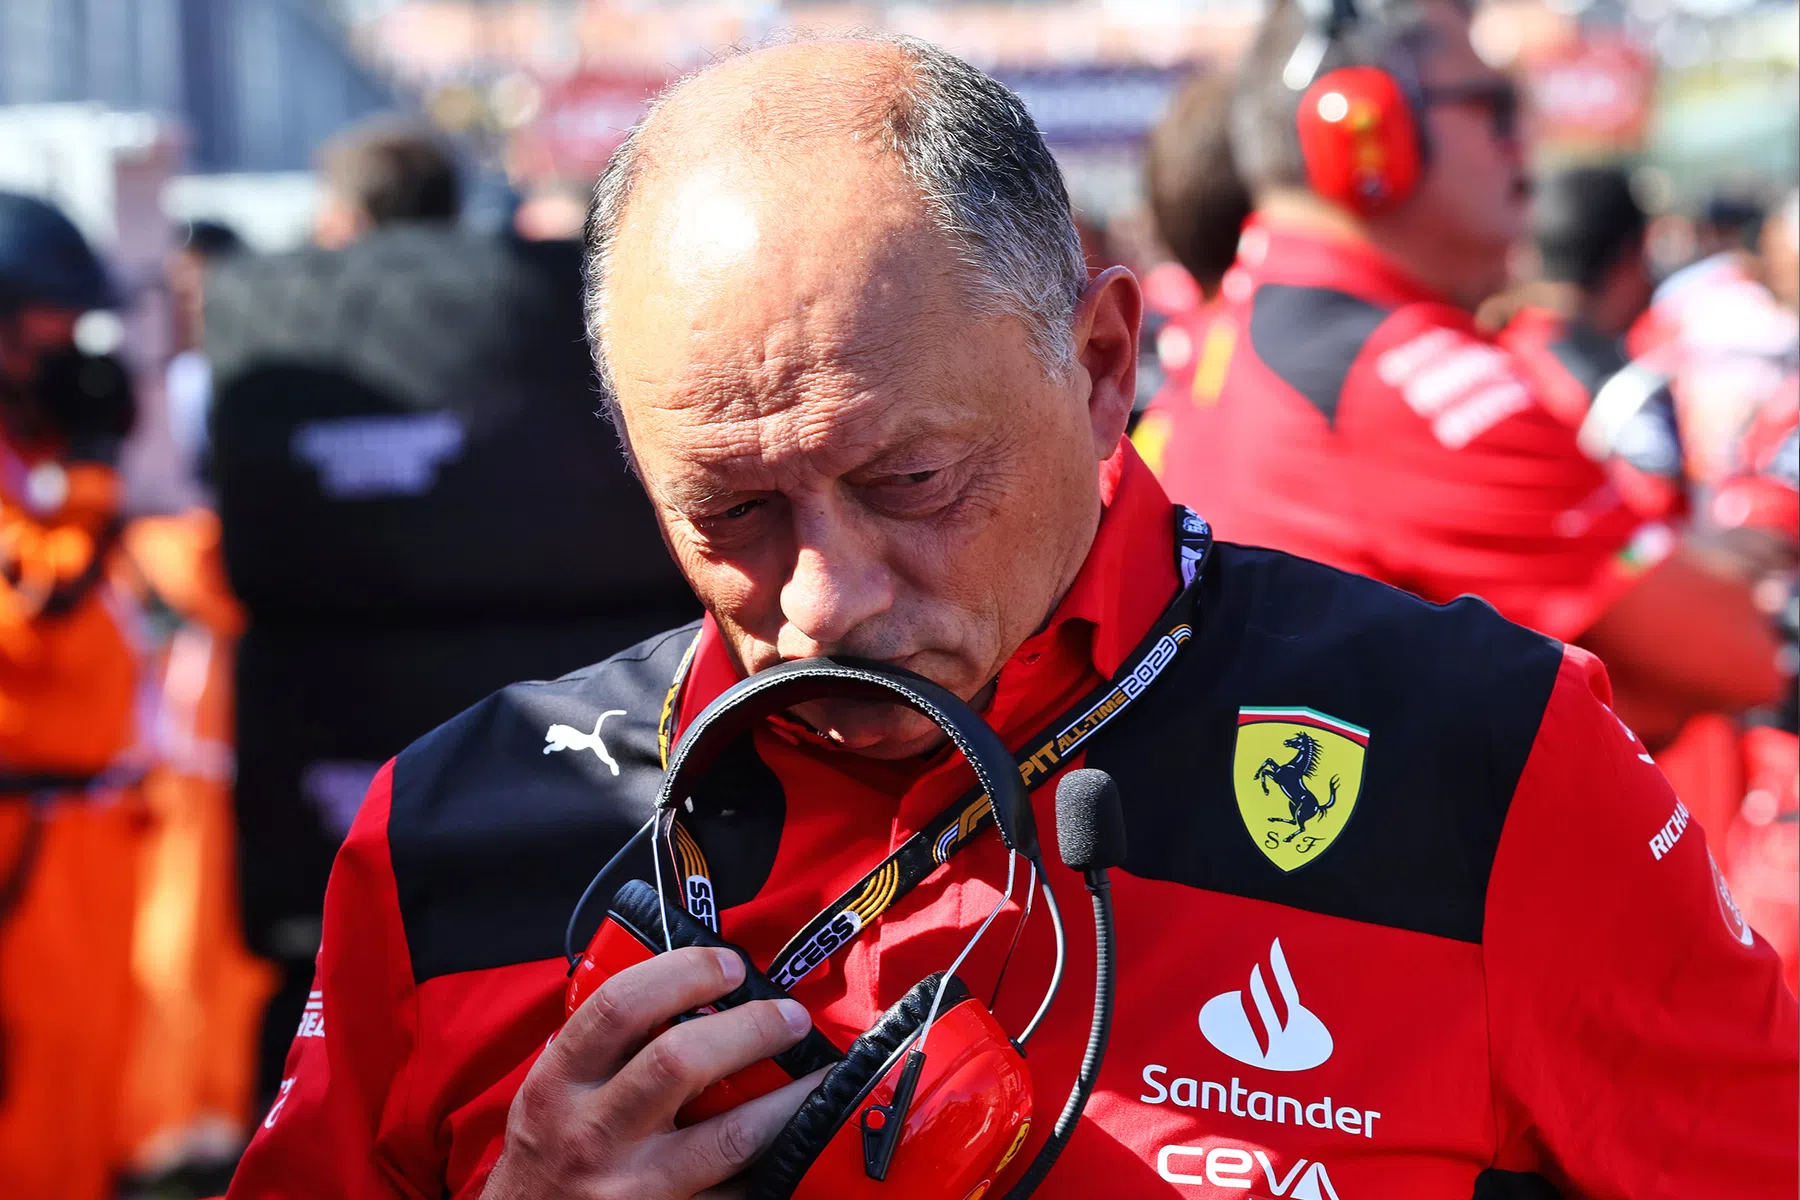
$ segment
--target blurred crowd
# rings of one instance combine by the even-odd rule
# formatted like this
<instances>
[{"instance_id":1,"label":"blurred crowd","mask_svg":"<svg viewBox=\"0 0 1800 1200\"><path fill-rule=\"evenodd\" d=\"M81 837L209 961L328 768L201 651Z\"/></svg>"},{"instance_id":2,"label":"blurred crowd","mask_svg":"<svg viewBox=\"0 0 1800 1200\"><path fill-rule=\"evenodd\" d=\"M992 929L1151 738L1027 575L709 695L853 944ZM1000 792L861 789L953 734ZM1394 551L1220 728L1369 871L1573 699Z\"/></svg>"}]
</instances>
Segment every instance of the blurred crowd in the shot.
<instances>
[{"instance_id":1,"label":"blurred crowd","mask_svg":"<svg viewBox=\"0 0 1800 1200\"><path fill-rule=\"evenodd\" d=\"M508 681L555 676L690 618L697 612L594 405L580 312L579 223L523 222L536 236L488 236L459 228L459 166L449 147L420 127L383 120L325 146L312 248L259 259L224 224L186 223L164 268L174 350L158 380L170 439L204 502L180 513L126 518L118 464L141 406L120 351L119 296L109 270L64 215L36 198L0 197L0 822L0 1196L43 1197L220 1193L252 1125L279 1098L284 1058L297 1030L322 1031L309 991L330 861L377 767L405 745Z\"/></svg>"},{"instance_id":2,"label":"blurred crowd","mask_svg":"<svg viewBox=\"0 0 1800 1200\"><path fill-rule=\"evenodd\" d=\"M0 1196L206 1195L221 1190L255 1120L279 1101L288 1044L323 1023L308 994L330 859L379 763L497 686L567 672L696 614L593 396L578 293L586 181L553 180L527 194L502 235L463 229L455 155L421 127L387 122L354 129L323 150L313 246L257 257L224 224L187 223L165 268L175 347L158 380L172 441L205 502L183 513L127 517L117 463L138 412L109 270L67 219L40 200L0 195ZM1266 30L1237 73L1207 72L1182 91L1152 136L1145 185L1155 229L1086 227L1091 268L1136 267L1147 297L1136 451L1226 539L1288 548L1442 601L1474 592L1517 621L1598 652L1613 676L1616 711L1643 739L1713 843L1722 894L1796 966L1800 758L1794 686L1800 541L1800 197L1732 193L1652 220L1633 172L1613 163L1567 167L1530 181L1513 84L1474 59L1404 98L1358 91L1355 61L1320 64L1301 104L1430 121L1431 136L1352 133L1345 162L1257 82L1291 69L1291 42ZM1406 146L1454 169L1407 173Z\"/></svg>"}]
</instances>

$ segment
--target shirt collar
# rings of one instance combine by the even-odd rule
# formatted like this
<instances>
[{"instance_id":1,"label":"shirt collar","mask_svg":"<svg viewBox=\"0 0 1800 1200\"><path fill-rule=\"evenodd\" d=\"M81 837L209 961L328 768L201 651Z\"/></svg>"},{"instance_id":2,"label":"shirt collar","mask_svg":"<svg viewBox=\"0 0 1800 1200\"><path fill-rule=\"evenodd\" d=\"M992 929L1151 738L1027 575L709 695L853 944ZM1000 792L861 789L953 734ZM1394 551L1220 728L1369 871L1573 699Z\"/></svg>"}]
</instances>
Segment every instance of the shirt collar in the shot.
<instances>
[{"instance_id":1,"label":"shirt collar","mask_svg":"<svg viewBox=\"0 0 1800 1200\"><path fill-rule=\"evenodd\" d=\"M1374 301L1398 305L1415 302L1448 303L1447 299L1405 271L1371 243L1335 232L1254 216L1246 224L1235 265L1244 268L1254 281L1333 288Z\"/></svg>"},{"instance_id":2,"label":"shirt collar","mask_svg":"<svg viewBox=\"0 0 1800 1200\"><path fill-rule=\"evenodd\" d=\"M1006 666L1033 661L1041 654L1074 644L1085 644L1089 663L1098 676L1111 677L1171 601L1177 585L1172 507L1163 489L1126 438L1100 468L1100 488L1104 511L1092 546L1071 588L1046 624L1017 650ZM742 677L730 658L717 625L710 613L704 618L680 701L677 730L685 730L704 707Z\"/></svg>"}]
</instances>

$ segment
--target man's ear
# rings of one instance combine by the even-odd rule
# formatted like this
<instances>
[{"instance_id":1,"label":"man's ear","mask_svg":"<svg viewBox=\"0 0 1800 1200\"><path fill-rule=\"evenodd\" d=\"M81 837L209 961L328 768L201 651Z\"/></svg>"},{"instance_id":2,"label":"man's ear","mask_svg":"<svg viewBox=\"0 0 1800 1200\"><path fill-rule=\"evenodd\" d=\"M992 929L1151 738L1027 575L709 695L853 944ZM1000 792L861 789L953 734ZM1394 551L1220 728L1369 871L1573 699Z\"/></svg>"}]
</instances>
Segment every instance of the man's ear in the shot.
<instances>
[{"instance_id":1,"label":"man's ear","mask_svg":"<svg viewBox=\"0 0 1800 1200\"><path fill-rule=\"evenodd\" d=\"M1074 319L1075 358L1090 382L1087 404L1097 458L1105 459L1113 453L1125 432L1135 398L1138 347L1143 301L1140 285L1133 274L1123 266L1113 266L1098 274L1083 292Z\"/></svg>"}]
</instances>

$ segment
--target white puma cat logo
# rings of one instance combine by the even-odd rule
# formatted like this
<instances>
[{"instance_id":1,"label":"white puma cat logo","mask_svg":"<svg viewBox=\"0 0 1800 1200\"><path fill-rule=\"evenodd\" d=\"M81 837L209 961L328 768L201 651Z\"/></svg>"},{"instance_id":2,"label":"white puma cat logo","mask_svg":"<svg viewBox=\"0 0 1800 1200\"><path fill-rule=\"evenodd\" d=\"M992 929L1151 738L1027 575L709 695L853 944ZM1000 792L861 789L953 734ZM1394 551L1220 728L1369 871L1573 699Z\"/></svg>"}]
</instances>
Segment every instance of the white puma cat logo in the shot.
<instances>
[{"instance_id":1,"label":"white puma cat logo","mask_svg":"<svg viewBox=\"0 0 1800 1200\"><path fill-rule=\"evenodd\" d=\"M620 773L619 766L609 753L600 735L602 726L609 717L617 715L626 715L625 710L609 710L600 714L591 733L586 733L567 724L552 724L546 732L546 743L543 754L572 749L578 750L591 749L609 769L616 778Z\"/></svg>"}]
</instances>

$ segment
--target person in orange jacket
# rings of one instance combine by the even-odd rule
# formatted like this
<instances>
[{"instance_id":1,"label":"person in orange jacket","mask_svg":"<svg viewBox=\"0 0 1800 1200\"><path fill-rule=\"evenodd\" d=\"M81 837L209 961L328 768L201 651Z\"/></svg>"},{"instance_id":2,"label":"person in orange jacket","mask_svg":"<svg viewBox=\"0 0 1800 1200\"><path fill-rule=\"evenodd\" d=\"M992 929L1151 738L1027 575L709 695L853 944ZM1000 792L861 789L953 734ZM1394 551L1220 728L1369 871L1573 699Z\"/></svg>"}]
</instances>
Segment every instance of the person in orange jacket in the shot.
<instances>
[{"instance_id":1,"label":"person in orange jacket","mask_svg":"<svg viewBox=\"0 0 1800 1200\"><path fill-rule=\"evenodd\" d=\"M121 333L114 292L96 255L65 216L40 200L0 192L0 1195L49 1200L94 1200L109 1194L115 1161L119 1063L126 1053L132 998L130 967L140 813L135 762L137 666L126 603L113 578L122 526L116 456L135 414L129 376L110 352Z\"/></svg>"},{"instance_id":2,"label":"person in orange jacket","mask_svg":"<svg viewBox=\"0 0 1800 1200\"><path fill-rule=\"evenodd\" d=\"M151 1194L223 1191L251 1129L258 1025L274 984L273 970L246 949L239 913L232 794L235 765L233 737L234 646L245 620L225 577L218 515L201 505L177 514L135 518L126 530L123 547L146 604L179 622L144 664L157 701L151 727L156 759L142 787L151 825L142 842L133 972L136 993L131 1054L120 1069L123 1094L119 1145L131 1185Z\"/></svg>"}]
</instances>

